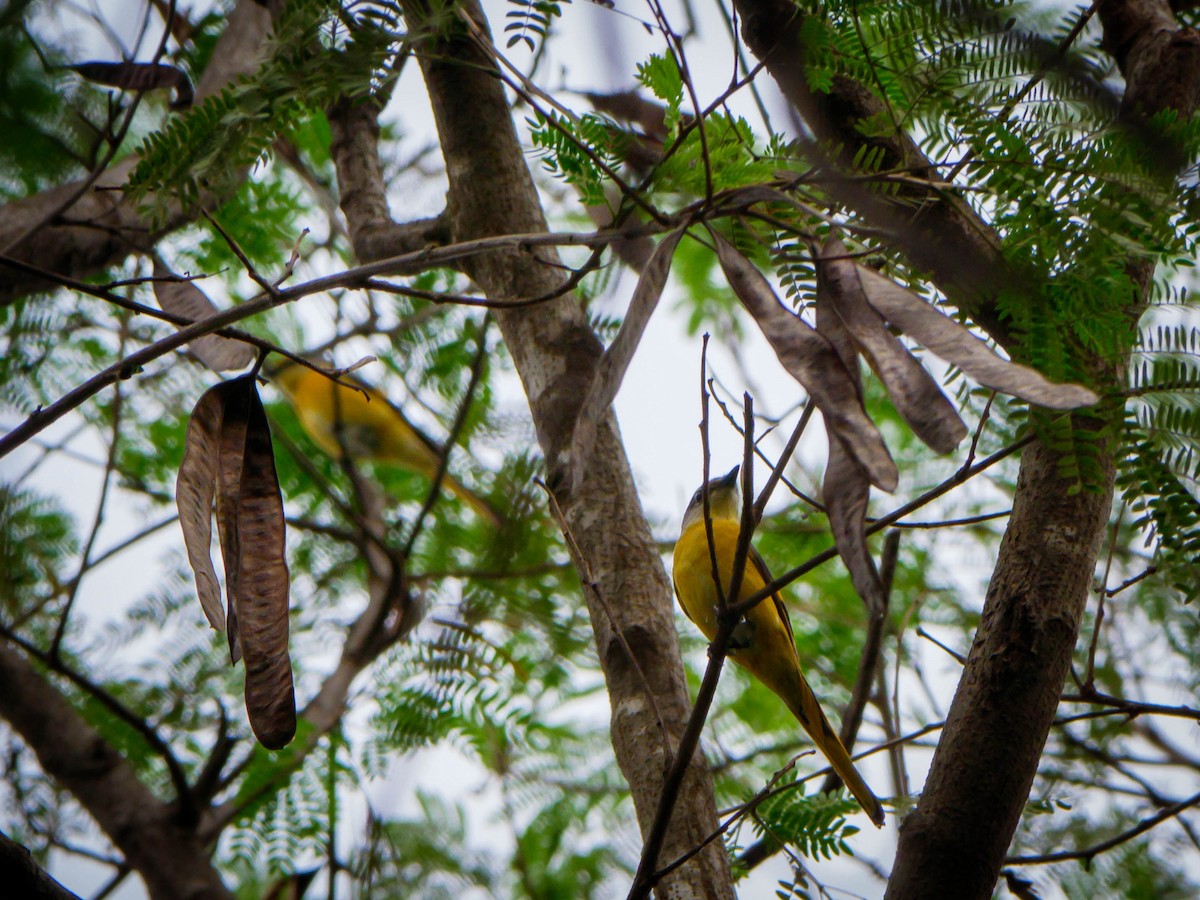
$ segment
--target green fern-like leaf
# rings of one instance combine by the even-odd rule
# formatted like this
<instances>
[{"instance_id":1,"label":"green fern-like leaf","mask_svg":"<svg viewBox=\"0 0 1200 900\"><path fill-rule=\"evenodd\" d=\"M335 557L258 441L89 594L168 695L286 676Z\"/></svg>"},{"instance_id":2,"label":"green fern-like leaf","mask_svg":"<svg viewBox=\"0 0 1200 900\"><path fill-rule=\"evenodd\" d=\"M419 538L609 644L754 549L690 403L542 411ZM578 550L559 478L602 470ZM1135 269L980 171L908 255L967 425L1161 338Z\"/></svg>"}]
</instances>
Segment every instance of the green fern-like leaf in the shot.
<instances>
[{"instance_id":1,"label":"green fern-like leaf","mask_svg":"<svg viewBox=\"0 0 1200 900\"><path fill-rule=\"evenodd\" d=\"M552 113L545 115L539 112L534 119L529 120L533 144L547 171L570 184L578 190L584 203L590 205L602 205L606 202L605 189L608 179L604 169L613 170L620 164L625 146L630 138L611 120L595 114L588 114L576 120Z\"/></svg>"},{"instance_id":2,"label":"green fern-like leaf","mask_svg":"<svg viewBox=\"0 0 1200 900\"><path fill-rule=\"evenodd\" d=\"M680 119L683 97L683 80L677 62L673 56L656 54L637 66L637 77L639 82L665 103L665 128L668 134L672 133L678 124Z\"/></svg>"},{"instance_id":3,"label":"green fern-like leaf","mask_svg":"<svg viewBox=\"0 0 1200 900\"><path fill-rule=\"evenodd\" d=\"M804 855L814 859L831 859L837 855L854 855L846 840L860 830L855 826L847 824L845 817L859 808L855 800L830 795L804 796L800 790L781 790L757 808L756 830L761 834L768 834L795 847Z\"/></svg>"},{"instance_id":4,"label":"green fern-like leaf","mask_svg":"<svg viewBox=\"0 0 1200 900\"><path fill-rule=\"evenodd\" d=\"M546 39L554 20L562 15L561 5L551 0L507 0L514 8L505 13L506 23L503 31L508 35L506 46L510 48L519 43L524 44L532 53Z\"/></svg>"},{"instance_id":5,"label":"green fern-like leaf","mask_svg":"<svg viewBox=\"0 0 1200 900\"><path fill-rule=\"evenodd\" d=\"M291 4L280 18L265 49L266 62L250 77L243 78L148 136L140 152L141 158L129 181L131 196L153 221L162 222L170 214L173 200L191 209L209 195L226 199L241 182L246 169L267 158L275 138L299 127L306 116L339 99L360 97L369 92L390 61L392 33L380 26L379 16L365 16L354 31L354 42L332 43L325 24L336 14L338 5L325 0L305 0Z\"/></svg>"},{"instance_id":6,"label":"green fern-like leaf","mask_svg":"<svg viewBox=\"0 0 1200 900\"><path fill-rule=\"evenodd\" d=\"M1156 545L1156 565L1163 578L1188 601L1196 597L1196 585L1200 583L1200 503L1196 493L1200 486L1187 472L1194 472L1198 463L1192 448L1180 448L1173 452L1165 450L1161 435L1155 428L1155 414L1149 413L1146 425L1132 418L1126 425L1125 450L1118 473L1118 484L1128 500L1132 511L1139 516L1135 524L1148 529ZM1196 426L1200 419L1192 415L1188 420L1189 439L1195 442Z\"/></svg>"},{"instance_id":7,"label":"green fern-like leaf","mask_svg":"<svg viewBox=\"0 0 1200 900\"><path fill-rule=\"evenodd\" d=\"M0 608L10 617L47 599L39 594L46 586L62 583L61 568L77 551L77 540L72 519L55 501L29 490L0 483L0 569L5 575L0 581Z\"/></svg>"}]
</instances>

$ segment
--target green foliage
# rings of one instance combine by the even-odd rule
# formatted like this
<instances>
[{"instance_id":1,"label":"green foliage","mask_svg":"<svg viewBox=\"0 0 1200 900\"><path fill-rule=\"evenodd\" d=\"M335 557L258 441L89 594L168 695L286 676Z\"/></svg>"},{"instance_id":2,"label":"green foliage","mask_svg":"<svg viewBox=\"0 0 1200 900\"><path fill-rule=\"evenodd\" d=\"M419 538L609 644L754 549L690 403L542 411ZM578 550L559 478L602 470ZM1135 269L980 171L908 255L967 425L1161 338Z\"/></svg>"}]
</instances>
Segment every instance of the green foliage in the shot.
<instances>
[{"instance_id":1,"label":"green foliage","mask_svg":"<svg viewBox=\"0 0 1200 900\"><path fill-rule=\"evenodd\" d=\"M860 829L846 823L845 816L858 810L855 800L828 795L804 796L802 785L791 786L785 781L776 786L774 794L757 807L755 819L756 832L762 835L771 835L796 848L799 853L814 860L853 854L846 840Z\"/></svg>"},{"instance_id":2,"label":"green foliage","mask_svg":"<svg viewBox=\"0 0 1200 900\"><path fill-rule=\"evenodd\" d=\"M302 129L304 120L338 99L360 97L371 91L371 77L385 73L390 56L391 33L373 28L355 29L353 42L339 44L325 28L330 17L335 15L339 5L328 0L304 0L289 4L285 13L277 20L264 53L268 61L254 73L173 119L162 129L149 135L140 152L141 160L130 178L130 194L156 221L166 217L171 199L189 208L199 204L206 193L221 198L234 193L248 168L266 160L276 137Z\"/></svg>"},{"instance_id":3,"label":"green foliage","mask_svg":"<svg viewBox=\"0 0 1200 900\"><path fill-rule=\"evenodd\" d=\"M627 885L637 846L627 786L613 760L600 668L580 583L534 479L543 472L525 419L509 401L511 361L477 312L361 291L337 291L246 324L297 351L329 344L343 365L371 352L381 361L362 372L435 437L443 440L462 403L480 336L488 339L487 364L448 469L505 513L499 529L479 521L453 498L439 499L405 559L405 589L427 609L426 622L362 673L350 698L354 726L317 739L304 725L294 747L277 754L250 748L242 707L242 669L230 669L224 639L205 627L177 546L163 561L153 589L116 612L83 602L66 635L62 658L159 730L193 780L209 760L218 728L237 742L218 800L238 812L216 855L244 897L263 895L276 877L327 856L330 836L347 833L346 799L366 795L371 808L366 837L350 851L349 869L362 896L606 896ZM1146 637L1127 654L1103 641L1093 667L1083 647L1076 668L1116 695L1141 687L1140 659L1169 659L1179 689L1195 694L1198 622L1176 599L1195 595L1200 557L1200 332L1188 326L1133 325L1139 261L1162 267L1157 313L1195 315L1186 294L1165 285L1196 256L1197 192L1178 190L1162 161L1195 157L1198 124L1165 115L1135 130L1115 116L1112 70L1091 28L1056 66L1044 65L1073 19L1053 24L1021 4L847 2L803 3L807 85L822 92L849 76L875 95L883 111L858 124L867 137L909 131L996 231L1020 284L997 286L999 309L1020 341L1014 353L1054 378L1102 382L1132 359L1128 411L1102 423L1042 414L1001 398L992 403L977 458L1032 428L1063 456L1062 474L1080 491L1100 483L1106 446L1115 446L1127 516L1118 524L1110 586L1155 566L1158 572L1108 600L1123 640ZM214 215L267 277L274 277L316 205L286 167L266 164L276 139L287 138L320 180L333 184L328 103L384 94L402 38L395 4L301 0L289 4L265 50L266 66L146 138L133 195L161 220L172 203L220 197ZM788 303L802 313L816 290L809 242L851 221L816 154L842 155L780 134L758 133L732 97L698 122L672 48L638 66L638 82L663 102L666 136L643 198L668 213L701 212L743 187L773 185L797 202L761 204L716 226L778 280ZM383 487L388 545L404 546L430 490L428 478L380 465L348 468L317 449L286 402L271 406L289 522L288 558L293 574L292 642L300 702L318 692L366 598L358 477ZM81 296L48 294L0 307L0 403L20 416L48 403L165 327ZM117 430L113 483L143 523L169 518L188 411L213 378L182 352L149 367L83 407L75 419L100 457ZM885 642L886 675L905 691L923 680L918 624L966 651L990 569L960 561L993 558L1002 518L955 529L906 529ZM0 193L22 195L73 173L97 149L69 123L77 110L95 115L102 94L72 78L47 79L26 37L0 28ZM61 502L30 486L0 486L0 606L7 622L42 606L54 612L76 570L82 535ZM707 746L722 806L746 801L805 743L780 700L732 667L719 689ZM799 652L813 684L835 721L857 671L865 615L843 568L821 566L788 592ZM1054 736L1035 800L1026 811L1040 846L1080 845L1108 835L1074 814L1076 783L1096 790L1107 767L1086 745L1120 750L1129 728L1115 715ZM560 111L531 114L532 153L588 203L603 204L632 140L611 118ZM815 860L849 855L856 804L786 784L757 810L757 826ZM1067 896L1192 896L1189 877L1169 864L1174 847L1135 841L1085 871L1058 869ZM691 333L710 328L736 348L748 321L700 240L682 241L672 266ZM76 828L77 808L35 776L17 741L0 734L15 833L41 852ZM490 822L513 840L484 843L466 801L417 774L414 802L379 810L370 780L434 756L468 788L499 798ZM800 501L764 520L756 543L779 573L829 546L824 516ZM80 711L162 797L173 791L160 755L91 694L57 681ZM948 477L963 460L931 461L870 377L864 402L885 433L913 494ZM159 244L174 268L221 275L230 295L250 283L222 237L202 221ZM514 0L508 14L509 44L540 50L562 8L544 0ZM880 143L845 160L865 190L904 199L910 186ZM996 467L978 495L948 498L936 515L1003 512L1010 504L1016 463ZM856 232L872 266L942 302L871 228ZM178 64L201 73L225 20L219 10L201 18ZM411 278L420 291L464 291L467 276L441 268ZM939 720L937 691L903 697L905 719ZM972 426L990 396L949 373ZM705 643L679 618L693 688ZM353 257L337 229L311 259ZM57 619L41 614L23 630L46 646ZM818 469L802 451L795 481L812 492ZM810 896L810 884L799 870L778 896ZM118 281L145 273L137 261L96 277ZM1153 560L1138 550L1145 529L1153 534ZM593 314L592 323L611 334L617 320ZM131 298L149 301L148 286L127 285ZM55 460L84 451L52 445ZM139 566L154 561L134 543ZM1018 99L1034 74L1044 81Z\"/></svg>"},{"instance_id":4,"label":"green foliage","mask_svg":"<svg viewBox=\"0 0 1200 900\"><path fill-rule=\"evenodd\" d=\"M637 80L665 103L664 124L668 134L674 132L680 119L683 96L683 80L675 56L652 54L647 61L637 66Z\"/></svg>"},{"instance_id":5,"label":"green foliage","mask_svg":"<svg viewBox=\"0 0 1200 900\"><path fill-rule=\"evenodd\" d=\"M1200 502L1197 498L1197 477L1200 473L1200 377L1196 364L1200 353L1200 328L1181 325L1152 325L1142 329L1130 372L1134 396L1123 434L1123 452L1117 481L1140 525L1146 527L1156 543L1155 562L1162 578L1189 600L1193 599L1200 569Z\"/></svg>"},{"instance_id":6,"label":"green foliage","mask_svg":"<svg viewBox=\"0 0 1200 900\"><path fill-rule=\"evenodd\" d=\"M232 196L217 209L212 216L265 278L273 280L281 275L291 249L301 237L306 210L299 191L280 165L267 163L243 181ZM175 268L195 273L228 273L231 278L242 270L242 264L226 240L206 219L203 226L210 234L194 250L173 261Z\"/></svg>"},{"instance_id":7,"label":"green foliage","mask_svg":"<svg viewBox=\"0 0 1200 900\"><path fill-rule=\"evenodd\" d=\"M0 307L0 407L22 414L27 414L59 397L74 385L71 375L67 374L72 368L90 370L109 357L114 345L113 332L120 317L109 309L97 308L86 303L68 303L59 295L33 295L8 306Z\"/></svg>"},{"instance_id":8,"label":"green foliage","mask_svg":"<svg viewBox=\"0 0 1200 900\"><path fill-rule=\"evenodd\" d=\"M539 112L529 123L534 147L539 148L544 168L577 189L584 203L592 205L605 205L606 169L612 171L618 167L629 139L610 119L594 114L587 114L576 120L555 113L543 114Z\"/></svg>"},{"instance_id":9,"label":"green foliage","mask_svg":"<svg viewBox=\"0 0 1200 900\"><path fill-rule=\"evenodd\" d=\"M367 846L357 853L351 864L351 870L363 896L400 896L410 893L414 885L421 885L421 896L430 900L455 900L467 889L476 888L497 896L499 883L497 862L487 853L473 848L468 831L466 811L461 803L452 804L432 792L417 790L416 797L419 810L414 816L385 821L372 816L369 822Z\"/></svg>"},{"instance_id":10,"label":"green foliage","mask_svg":"<svg viewBox=\"0 0 1200 900\"><path fill-rule=\"evenodd\" d=\"M518 836L514 864L523 893L530 897L548 900L605 896L598 892L617 859L613 850L602 844L589 850L578 849L582 837L580 824L586 820L588 802L586 797L570 797L542 809Z\"/></svg>"},{"instance_id":11,"label":"green foliage","mask_svg":"<svg viewBox=\"0 0 1200 900\"><path fill-rule=\"evenodd\" d=\"M772 180L778 166L772 161L758 154L755 137L746 119L715 111L703 120L703 124L688 130L681 141L671 145L672 152L667 155L655 170L656 188L667 192L704 196L707 192L709 178L714 192Z\"/></svg>"},{"instance_id":12,"label":"green foliage","mask_svg":"<svg viewBox=\"0 0 1200 900\"><path fill-rule=\"evenodd\" d=\"M560 4L551 0L507 0L512 7L505 15L506 23L503 31L508 35L506 46L510 48L519 43L523 43L531 52L536 51L549 35L554 19L563 15Z\"/></svg>"},{"instance_id":13,"label":"green foliage","mask_svg":"<svg viewBox=\"0 0 1200 900\"><path fill-rule=\"evenodd\" d=\"M7 618L12 618L48 599L47 592L65 581L62 572L63 564L78 550L73 520L61 507L56 498L41 496L33 491L0 482L0 571L5 572L0 584L0 608Z\"/></svg>"},{"instance_id":14,"label":"green foliage","mask_svg":"<svg viewBox=\"0 0 1200 900\"><path fill-rule=\"evenodd\" d=\"M336 827L336 818L329 804L329 787L352 783L353 772L344 764L336 738L322 738L322 746L307 755L300 769L288 777L293 766L292 751L287 749L274 753L256 746L240 786L239 798L252 800L228 834L225 853L231 865L251 869L265 869L269 875L286 875L296 870L298 860L322 853L331 828ZM301 724L295 741L303 743L311 729Z\"/></svg>"},{"instance_id":15,"label":"green foliage","mask_svg":"<svg viewBox=\"0 0 1200 900\"><path fill-rule=\"evenodd\" d=\"M1156 564L1161 575L1187 600L1194 599L1200 573L1200 503L1194 493L1195 480L1183 481L1180 463L1190 463L1190 450L1164 450L1162 442L1135 422L1129 422L1126 431L1126 453L1117 484L1124 491L1132 512L1138 516L1136 524L1148 529L1156 543Z\"/></svg>"},{"instance_id":16,"label":"green foliage","mask_svg":"<svg viewBox=\"0 0 1200 900\"><path fill-rule=\"evenodd\" d=\"M713 327L717 333L741 336L746 329L739 312L740 306L732 291L722 277L714 254L707 248L697 242L684 239L678 246L672 262L672 273L682 289L683 295L676 308L687 314L687 333L694 337L707 327Z\"/></svg>"},{"instance_id":17,"label":"green foliage","mask_svg":"<svg viewBox=\"0 0 1200 900\"><path fill-rule=\"evenodd\" d=\"M1140 838L1097 857L1086 866L1076 863L1061 864L1055 867L1059 886L1069 900L1085 900L1096 897L1119 897L1131 900L1183 900L1195 896L1200 887L1193 875L1177 863L1170 844L1183 851L1185 838L1167 839L1167 847L1157 849L1152 839ZM1077 821L1071 841L1082 840L1086 846L1098 842L1107 836L1104 829Z\"/></svg>"},{"instance_id":18,"label":"green foliage","mask_svg":"<svg viewBox=\"0 0 1200 900\"><path fill-rule=\"evenodd\" d=\"M43 65L24 31L14 25L30 4L23 1L0 13L8 21L0 24L0 132L6 136L0 143L0 196L6 199L34 192L62 179L64 172L78 171L85 149L82 132L70 107L81 102L75 89L59 90L47 79ZM53 48L37 47L43 54L57 62L62 59Z\"/></svg>"}]
</instances>

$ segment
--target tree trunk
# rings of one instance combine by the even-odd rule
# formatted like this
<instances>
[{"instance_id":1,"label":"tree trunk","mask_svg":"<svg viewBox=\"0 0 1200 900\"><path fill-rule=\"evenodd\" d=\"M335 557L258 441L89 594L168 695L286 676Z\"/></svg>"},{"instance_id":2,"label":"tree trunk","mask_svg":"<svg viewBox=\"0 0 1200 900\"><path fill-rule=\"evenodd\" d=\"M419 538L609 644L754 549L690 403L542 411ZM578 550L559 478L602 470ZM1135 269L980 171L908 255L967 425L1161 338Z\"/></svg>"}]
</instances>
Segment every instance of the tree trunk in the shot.
<instances>
[{"instance_id":1,"label":"tree trunk","mask_svg":"<svg viewBox=\"0 0 1200 900\"><path fill-rule=\"evenodd\" d=\"M540 304L495 314L526 391L539 440L566 519L590 571L580 572L585 583L594 578L599 594L584 590L612 707L612 739L618 763L628 781L643 834L651 825L672 751L682 733L690 708L675 630L671 589L640 504L613 416L606 419L580 493L569 494L571 460L565 458L576 414L602 350L573 294ZM546 230L544 218L494 65L467 34L461 22L453 24L448 35L426 45L420 57L449 176L448 216L454 240ZM555 252L502 251L471 258L467 272L493 301L541 296L559 287L564 279ZM701 758L697 754L679 799L659 864L694 848L717 824L711 781ZM721 842L717 841L658 884L660 897L732 897L730 872ZM415 31L428 17L427 9L411 0L405 3L406 18ZM486 22L476 2L456 6L486 35ZM628 658L621 638L637 659Z\"/></svg>"},{"instance_id":2,"label":"tree trunk","mask_svg":"<svg viewBox=\"0 0 1200 900\"><path fill-rule=\"evenodd\" d=\"M990 898L1004 857L1021 816L1062 691L1085 606L1111 503L1113 476L1111 453L1104 454L1104 491L1068 493L1069 482L1057 470L1058 457L1038 442L1024 450L1012 511L977 632L917 808L903 823L897 858L886 895L890 898Z\"/></svg>"},{"instance_id":3,"label":"tree trunk","mask_svg":"<svg viewBox=\"0 0 1200 900\"><path fill-rule=\"evenodd\" d=\"M1070 496L1056 469L1057 455L1039 443L1024 451L1012 516L1002 544L979 627L917 810L905 821L887 897L989 897L1029 793L1069 666L1111 500L1114 477L1112 447L1105 447L1098 462L1103 476L1097 492ZM1015 283L1000 261L998 236L961 199L948 192L907 188L892 198L862 191L849 180L830 189L848 207L888 231L890 240L953 301L1011 352L1016 340L994 307L994 283ZM906 134L865 136L859 126L883 109L868 87L847 78L835 78L829 92L811 92L805 75L802 13L788 0L736 0L744 38L818 137L842 148L844 164L866 149L882 150L887 164L916 173L935 170ZM1107 46L1129 81L1122 109L1131 119L1171 107L1189 115L1196 106L1200 42L1192 31L1179 30L1166 0L1111 0L1099 6ZM1109 361L1089 361L1101 387L1120 388L1122 367ZM1140 261L1130 267L1144 293L1153 269ZM1076 416L1078 427L1099 428L1097 420ZM1145 298L1130 298L1136 308Z\"/></svg>"}]
</instances>

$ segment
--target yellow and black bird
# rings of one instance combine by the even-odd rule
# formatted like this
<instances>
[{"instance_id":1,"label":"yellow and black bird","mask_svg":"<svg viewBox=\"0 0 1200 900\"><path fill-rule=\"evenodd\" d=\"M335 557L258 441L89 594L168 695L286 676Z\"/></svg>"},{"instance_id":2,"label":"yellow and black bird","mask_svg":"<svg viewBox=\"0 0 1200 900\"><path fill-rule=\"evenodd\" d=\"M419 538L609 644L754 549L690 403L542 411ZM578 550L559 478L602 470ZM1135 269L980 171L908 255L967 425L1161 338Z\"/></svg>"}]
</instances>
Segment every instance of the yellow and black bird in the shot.
<instances>
[{"instance_id":1,"label":"yellow and black bird","mask_svg":"<svg viewBox=\"0 0 1200 900\"><path fill-rule=\"evenodd\" d=\"M784 701L875 825L882 826L885 817L880 802L862 779L822 710L801 669L789 616L778 592L751 608L737 628L728 657L753 675ZM710 641L715 637L718 625L718 591L714 579L704 514L703 487L695 492L686 510L673 559L673 582L682 609ZM720 576L726 591L730 585L740 529L740 509L737 479L740 467L735 467L728 475L708 482L708 490L713 546ZM738 598L727 599L730 604L748 599L773 580L761 556L750 547Z\"/></svg>"},{"instance_id":2,"label":"yellow and black bird","mask_svg":"<svg viewBox=\"0 0 1200 900\"><path fill-rule=\"evenodd\" d=\"M347 454L353 460L387 464L434 479L441 457L441 449L412 424L382 392L357 380L343 376L341 385L319 371L290 362L270 375L292 405L303 428L320 448L337 459ZM499 515L484 499L466 487L447 472L442 475L442 486L494 525L499 525Z\"/></svg>"}]
</instances>

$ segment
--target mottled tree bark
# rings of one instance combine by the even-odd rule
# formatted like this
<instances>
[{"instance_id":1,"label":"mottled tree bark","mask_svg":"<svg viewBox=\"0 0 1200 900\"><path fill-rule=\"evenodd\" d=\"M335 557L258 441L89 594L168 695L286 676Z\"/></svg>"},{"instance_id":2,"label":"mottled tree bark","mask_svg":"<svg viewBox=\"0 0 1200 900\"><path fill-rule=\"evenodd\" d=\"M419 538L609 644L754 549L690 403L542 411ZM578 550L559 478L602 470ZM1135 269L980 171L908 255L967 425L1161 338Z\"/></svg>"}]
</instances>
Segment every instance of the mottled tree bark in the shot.
<instances>
[{"instance_id":1,"label":"mottled tree bark","mask_svg":"<svg viewBox=\"0 0 1200 900\"><path fill-rule=\"evenodd\" d=\"M1068 494L1069 482L1058 475L1058 457L1038 442L1024 452L1011 516L989 588L981 620L917 809L903 822L899 848L888 891L889 898L989 898L1030 791L1071 660L1111 502L1113 474L1110 448L1103 455L1103 491Z\"/></svg>"},{"instance_id":2,"label":"mottled tree bark","mask_svg":"<svg viewBox=\"0 0 1200 900\"><path fill-rule=\"evenodd\" d=\"M669 759L655 704L674 747L683 731L690 706L675 631L671 588L640 504L614 418L610 415L603 425L581 490L575 495L558 486L559 502L601 596L585 592L612 708L612 738L617 760L629 783L643 833L652 823ZM494 64L468 36L462 21L442 19L436 27L439 37L422 45L419 55L436 120L449 179L447 215L454 240L546 230L544 217ZM552 485L569 485L571 460L565 458L576 414L602 350L574 295L495 314L523 382ZM492 300L514 300L545 295L561 285L564 277L555 253L541 249L536 252L503 251L470 258L465 269ZM698 755L685 782L659 862L665 863L696 846L717 824L711 781ZM733 896L729 867L719 841L658 884L659 897L699 898ZM423 3L407 0L405 10L410 27L418 29L431 13ZM481 9L471 0L458 7L485 34L487 28ZM624 646L632 649L645 681Z\"/></svg>"},{"instance_id":3,"label":"mottled tree bark","mask_svg":"<svg viewBox=\"0 0 1200 900\"><path fill-rule=\"evenodd\" d=\"M1031 787L1070 663L1110 506L1114 474L1111 447L1101 455L1104 492L1067 496L1053 453L1038 443L1024 452L1012 514L989 589L981 621L919 804L905 823L887 896L891 898L990 897ZM1150 115L1169 107L1191 115L1200 96L1200 35L1178 26L1165 0L1111 0L1100 7L1106 47L1114 55L1128 83L1121 111L1128 127L1136 127ZM1124 366L1096 358L1089 363L1110 388L1122 388ZM1129 267L1143 303L1154 265L1131 259ZM1100 423L1077 416L1076 422L1093 428Z\"/></svg>"}]
</instances>

